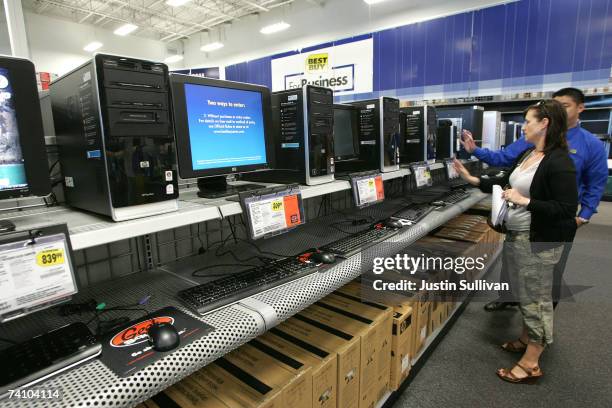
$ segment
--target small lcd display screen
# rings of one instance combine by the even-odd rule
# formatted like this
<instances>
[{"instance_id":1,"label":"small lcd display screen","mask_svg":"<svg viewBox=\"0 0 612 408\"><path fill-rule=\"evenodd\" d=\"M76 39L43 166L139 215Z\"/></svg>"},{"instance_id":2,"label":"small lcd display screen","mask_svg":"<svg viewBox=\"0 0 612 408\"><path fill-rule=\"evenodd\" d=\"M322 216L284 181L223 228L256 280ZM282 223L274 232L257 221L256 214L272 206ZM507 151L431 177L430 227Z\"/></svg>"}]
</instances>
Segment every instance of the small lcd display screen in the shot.
<instances>
[{"instance_id":1,"label":"small lcd display screen","mask_svg":"<svg viewBox=\"0 0 612 408\"><path fill-rule=\"evenodd\" d=\"M418 189L432 186L433 182L430 169L428 165L424 164L417 165L412 165L412 172L414 176L415 182Z\"/></svg>"},{"instance_id":2,"label":"small lcd display screen","mask_svg":"<svg viewBox=\"0 0 612 408\"><path fill-rule=\"evenodd\" d=\"M17 121L17 114L15 106L15 98L9 70L0 65L0 190L12 190L28 187L23 156L20 141L20 136Z\"/></svg>"},{"instance_id":3,"label":"small lcd display screen","mask_svg":"<svg viewBox=\"0 0 612 408\"><path fill-rule=\"evenodd\" d=\"M445 160L445 166L448 179L449 180L455 180L460 178L459 174L455 169L453 164L453 160Z\"/></svg>"},{"instance_id":4,"label":"small lcd display screen","mask_svg":"<svg viewBox=\"0 0 612 408\"><path fill-rule=\"evenodd\" d=\"M255 91L235 89L205 85L188 83L184 85L191 156L191 163L193 171L267 164L263 105L263 98L262 93Z\"/></svg>"}]
</instances>

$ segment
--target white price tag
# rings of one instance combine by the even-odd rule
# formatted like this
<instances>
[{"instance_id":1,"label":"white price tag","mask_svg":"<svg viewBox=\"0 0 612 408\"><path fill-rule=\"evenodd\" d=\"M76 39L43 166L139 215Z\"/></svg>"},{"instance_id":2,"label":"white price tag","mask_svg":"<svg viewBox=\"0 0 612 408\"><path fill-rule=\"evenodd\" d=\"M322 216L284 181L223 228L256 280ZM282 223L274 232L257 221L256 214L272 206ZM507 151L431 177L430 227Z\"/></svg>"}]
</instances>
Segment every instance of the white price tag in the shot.
<instances>
[{"instance_id":1,"label":"white price tag","mask_svg":"<svg viewBox=\"0 0 612 408\"><path fill-rule=\"evenodd\" d=\"M299 207L298 194L293 194L268 198L250 202L247 205L254 239L272 233L296 226L302 223Z\"/></svg>"},{"instance_id":2,"label":"white price tag","mask_svg":"<svg viewBox=\"0 0 612 408\"><path fill-rule=\"evenodd\" d=\"M352 182L355 196L355 203L357 207L361 207L384 200L384 189L382 177L379 173L374 175L358 177L354 178Z\"/></svg>"},{"instance_id":3,"label":"white price tag","mask_svg":"<svg viewBox=\"0 0 612 408\"><path fill-rule=\"evenodd\" d=\"M77 292L76 285L70 263L66 241L64 235L59 234L36 240L38 243L31 244L27 240L0 245L0 321L6 319L8 314L21 310L25 312L36 307L65 298Z\"/></svg>"}]
</instances>

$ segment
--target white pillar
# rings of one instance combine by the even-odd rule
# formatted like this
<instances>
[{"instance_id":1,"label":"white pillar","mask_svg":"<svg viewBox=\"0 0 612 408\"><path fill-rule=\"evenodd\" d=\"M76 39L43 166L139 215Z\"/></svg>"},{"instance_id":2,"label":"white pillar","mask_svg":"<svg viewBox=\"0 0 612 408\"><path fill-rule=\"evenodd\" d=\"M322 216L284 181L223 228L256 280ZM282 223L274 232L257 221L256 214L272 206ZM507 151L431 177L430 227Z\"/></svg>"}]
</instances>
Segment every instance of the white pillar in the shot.
<instances>
[{"instance_id":1,"label":"white pillar","mask_svg":"<svg viewBox=\"0 0 612 408\"><path fill-rule=\"evenodd\" d=\"M6 15L8 30L12 53L13 56L31 59L27 39L24 16L21 1L19 0L4 0L5 15Z\"/></svg>"}]
</instances>

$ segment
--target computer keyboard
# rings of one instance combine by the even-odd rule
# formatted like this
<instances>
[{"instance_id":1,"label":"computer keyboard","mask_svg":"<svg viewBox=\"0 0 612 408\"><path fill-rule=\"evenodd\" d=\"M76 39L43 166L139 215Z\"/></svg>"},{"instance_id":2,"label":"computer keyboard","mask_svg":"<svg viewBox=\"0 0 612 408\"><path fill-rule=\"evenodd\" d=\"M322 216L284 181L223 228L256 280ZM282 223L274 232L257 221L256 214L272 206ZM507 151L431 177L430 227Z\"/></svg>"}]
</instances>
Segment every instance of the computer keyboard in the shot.
<instances>
[{"instance_id":1,"label":"computer keyboard","mask_svg":"<svg viewBox=\"0 0 612 408\"><path fill-rule=\"evenodd\" d=\"M351 256L397 233L396 229L384 227L378 224L372 228L340 239L324 246L320 248L320 250L333 253L345 257Z\"/></svg>"},{"instance_id":2,"label":"computer keyboard","mask_svg":"<svg viewBox=\"0 0 612 408\"><path fill-rule=\"evenodd\" d=\"M417 204L428 204L438 200L445 195L451 190L445 187L433 187L425 190L413 192L409 198L412 203Z\"/></svg>"},{"instance_id":3,"label":"computer keyboard","mask_svg":"<svg viewBox=\"0 0 612 408\"><path fill-rule=\"evenodd\" d=\"M444 202L448 204L454 204L467 198L470 196L470 193L466 191L461 189L457 189L450 192L441 197L440 198L439 200Z\"/></svg>"},{"instance_id":4,"label":"computer keyboard","mask_svg":"<svg viewBox=\"0 0 612 408\"><path fill-rule=\"evenodd\" d=\"M417 204L413 203L399 211L394 214L393 218L409 221L412 223L416 223L422 219L427 215L434 210L434 207L427 204Z\"/></svg>"},{"instance_id":5,"label":"computer keyboard","mask_svg":"<svg viewBox=\"0 0 612 408\"><path fill-rule=\"evenodd\" d=\"M95 357L101 354L102 346L84 323L73 323L32 338L22 343L17 344L0 351L0 358L3 368L0 372L0 396L5 395L10 390L15 390L20 387L32 385L49 377Z\"/></svg>"},{"instance_id":6,"label":"computer keyboard","mask_svg":"<svg viewBox=\"0 0 612 408\"><path fill-rule=\"evenodd\" d=\"M298 257L291 257L278 260L274 260L264 265L256 267L180 291L177 296L187 305L200 314L204 314L262 291L267 290L318 270L318 266L313 262L306 261Z\"/></svg>"}]
</instances>

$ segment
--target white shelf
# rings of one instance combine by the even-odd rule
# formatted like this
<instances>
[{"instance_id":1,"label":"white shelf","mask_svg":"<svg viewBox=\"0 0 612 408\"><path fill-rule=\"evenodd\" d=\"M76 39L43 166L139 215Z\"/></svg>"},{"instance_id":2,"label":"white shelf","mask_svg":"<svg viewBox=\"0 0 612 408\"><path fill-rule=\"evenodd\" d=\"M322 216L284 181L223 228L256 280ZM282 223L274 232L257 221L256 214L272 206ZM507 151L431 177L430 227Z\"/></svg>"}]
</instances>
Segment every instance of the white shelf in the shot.
<instances>
[{"instance_id":1,"label":"white shelf","mask_svg":"<svg viewBox=\"0 0 612 408\"><path fill-rule=\"evenodd\" d=\"M25 211L2 214L1 219L8 219L15 223L17 229L32 229L50 224L67 223L73 249L77 250L118 241L160 231L220 218L221 216L216 206L202 205L179 201L179 207L178 211L121 222L113 222L110 218L77 210L64 206L34 209Z\"/></svg>"}]
</instances>

